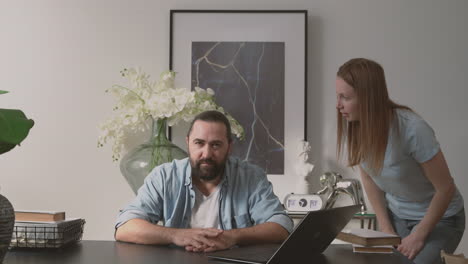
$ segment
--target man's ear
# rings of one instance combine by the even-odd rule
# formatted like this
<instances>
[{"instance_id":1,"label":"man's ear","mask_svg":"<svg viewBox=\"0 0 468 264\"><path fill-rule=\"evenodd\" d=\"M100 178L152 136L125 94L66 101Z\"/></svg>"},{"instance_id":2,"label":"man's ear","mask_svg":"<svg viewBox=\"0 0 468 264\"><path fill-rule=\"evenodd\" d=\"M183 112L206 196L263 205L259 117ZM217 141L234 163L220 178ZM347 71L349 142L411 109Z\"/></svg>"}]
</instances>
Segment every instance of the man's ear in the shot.
<instances>
[{"instance_id":1,"label":"man's ear","mask_svg":"<svg viewBox=\"0 0 468 264\"><path fill-rule=\"evenodd\" d=\"M190 137L186 136L186 143L188 149L189 143L189 138Z\"/></svg>"}]
</instances>

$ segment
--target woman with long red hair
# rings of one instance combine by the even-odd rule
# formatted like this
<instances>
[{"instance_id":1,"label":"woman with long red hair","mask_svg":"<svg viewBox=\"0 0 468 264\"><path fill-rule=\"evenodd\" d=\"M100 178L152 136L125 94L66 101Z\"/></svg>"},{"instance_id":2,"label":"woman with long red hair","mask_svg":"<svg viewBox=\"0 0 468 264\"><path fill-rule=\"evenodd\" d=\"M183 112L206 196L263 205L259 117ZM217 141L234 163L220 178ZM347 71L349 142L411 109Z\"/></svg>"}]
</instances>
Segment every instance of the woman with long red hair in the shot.
<instances>
[{"instance_id":1,"label":"woman with long red hair","mask_svg":"<svg viewBox=\"0 0 468 264\"><path fill-rule=\"evenodd\" d=\"M358 166L364 188L375 212L381 231L400 235L403 239L397 250L418 264L440 263L440 250L451 253L456 249L464 233L465 223L464 202L455 184L433 130L421 117L408 107L393 102L389 97L383 68L377 62L362 58L348 60L339 68L336 81L337 109L337 151L338 157L344 156L349 166Z\"/></svg>"}]
</instances>

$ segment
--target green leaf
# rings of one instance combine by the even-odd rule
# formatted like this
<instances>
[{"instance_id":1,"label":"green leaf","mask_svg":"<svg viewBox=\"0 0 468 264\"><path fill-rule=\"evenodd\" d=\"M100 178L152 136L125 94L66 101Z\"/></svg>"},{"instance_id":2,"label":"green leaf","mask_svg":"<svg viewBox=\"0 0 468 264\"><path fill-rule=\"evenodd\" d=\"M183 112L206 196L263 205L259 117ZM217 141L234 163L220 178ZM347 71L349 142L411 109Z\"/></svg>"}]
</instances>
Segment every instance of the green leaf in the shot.
<instances>
[{"instance_id":1,"label":"green leaf","mask_svg":"<svg viewBox=\"0 0 468 264\"><path fill-rule=\"evenodd\" d=\"M0 90L0 94L4 94L9 92L7 91Z\"/></svg>"},{"instance_id":2,"label":"green leaf","mask_svg":"<svg viewBox=\"0 0 468 264\"><path fill-rule=\"evenodd\" d=\"M6 109L0 109L0 154L4 153L10 150L21 143L26 137L34 124L33 120L27 118L24 113L20 110Z\"/></svg>"},{"instance_id":3,"label":"green leaf","mask_svg":"<svg viewBox=\"0 0 468 264\"><path fill-rule=\"evenodd\" d=\"M4 143L6 144L0 143L0 154L7 152L14 148L17 145L12 144L10 144Z\"/></svg>"}]
</instances>

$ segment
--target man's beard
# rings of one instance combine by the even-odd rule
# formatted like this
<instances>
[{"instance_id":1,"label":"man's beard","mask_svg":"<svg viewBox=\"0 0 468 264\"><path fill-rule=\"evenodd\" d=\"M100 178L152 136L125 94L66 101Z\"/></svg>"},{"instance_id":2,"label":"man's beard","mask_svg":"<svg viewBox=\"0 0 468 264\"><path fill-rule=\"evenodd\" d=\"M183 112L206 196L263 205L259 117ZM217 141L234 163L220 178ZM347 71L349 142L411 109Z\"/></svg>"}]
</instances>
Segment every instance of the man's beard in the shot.
<instances>
[{"instance_id":1,"label":"man's beard","mask_svg":"<svg viewBox=\"0 0 468 264\"><path fill-rule=\"evenodd\" d=\"M224 172L225 165L227 158L227 154L226 156L220 163L216 163L214 160L210 159L201 159L197 161L190 159L190 161L192 169L192 175L199 178L200 180L207 181L211 181L215 179L219 176ZM212 166L206 167L207 166L202 167L201 164L208 164Z\"/></svg>"}]
</instances>

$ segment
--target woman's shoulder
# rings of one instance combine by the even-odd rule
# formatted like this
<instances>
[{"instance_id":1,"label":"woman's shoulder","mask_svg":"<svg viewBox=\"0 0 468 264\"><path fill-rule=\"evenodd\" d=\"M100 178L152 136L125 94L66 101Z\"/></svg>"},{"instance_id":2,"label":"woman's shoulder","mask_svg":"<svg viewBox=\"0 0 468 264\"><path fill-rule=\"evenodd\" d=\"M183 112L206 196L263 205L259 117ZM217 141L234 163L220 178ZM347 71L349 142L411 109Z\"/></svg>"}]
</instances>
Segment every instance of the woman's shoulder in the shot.
<instances>
[{"instance_id":1,"label":"woman's shoulder","mask_svg":"<svg viewBox=\"0 0 468 264\"><path fill-rule=\"evenodd\" d=\"M439 149L439 145L433 128L418 114L410 110L398 109L397 111L399 131L399 135L400 139L403 143L404 148L409 152L421 163L434 155Z\"/></svg>"},{"instance_id":2,"label":"woman's shoulder","mask_svg":"<svg viewBox=\"0 0 468 264\"><path fill-rule=\"evenodd\" d=\"M422 117L412 110L408 109L398 108L400 109L396 109L395 113L400 122L407 122L424 121L424 119Z\"/></svg>"},{"instance_id":3,"label":"woman's shoulder","mask_svg":"<svg viewBox=\"0 0 468 264\"><path fill-rule=\"evenodd\" d=\"M408 133L410 134L417 133L421 130L428 130L426 129L432 130L431 126L423 119L420 115L413 111L408 109L398 109L396 110L396 114L398 125L398 126L400 133Z\"/></svg>"}]
</instances>

